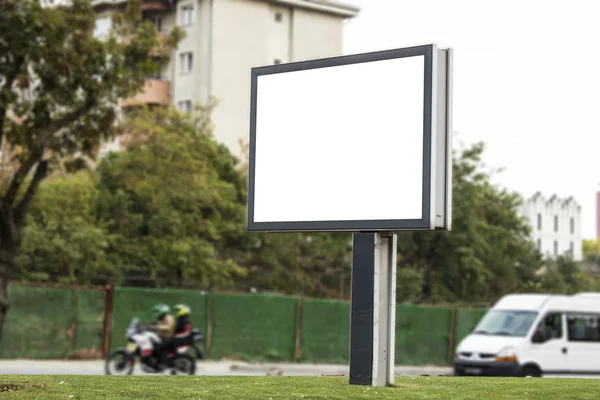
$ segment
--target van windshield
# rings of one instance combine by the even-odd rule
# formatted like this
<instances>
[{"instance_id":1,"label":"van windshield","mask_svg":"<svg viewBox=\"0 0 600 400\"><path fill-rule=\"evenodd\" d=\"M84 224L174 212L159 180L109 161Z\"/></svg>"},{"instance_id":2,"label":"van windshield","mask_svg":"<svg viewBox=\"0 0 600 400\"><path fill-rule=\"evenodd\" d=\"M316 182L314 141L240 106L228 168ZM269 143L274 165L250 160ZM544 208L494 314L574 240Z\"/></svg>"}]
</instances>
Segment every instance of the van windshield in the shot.
<instances>
[{"instance_id":1,"label":"van windshield","mask_svg":"<svg viewBox=\"0 0 600 400\"><path fill-rule=\"evenodd\" d=\"M474 334L522 337L526 336L537 316L537 312L529 311L497 310L490 310L484 317L477 326L473 332Z\"/></svg>"}]
</instances>

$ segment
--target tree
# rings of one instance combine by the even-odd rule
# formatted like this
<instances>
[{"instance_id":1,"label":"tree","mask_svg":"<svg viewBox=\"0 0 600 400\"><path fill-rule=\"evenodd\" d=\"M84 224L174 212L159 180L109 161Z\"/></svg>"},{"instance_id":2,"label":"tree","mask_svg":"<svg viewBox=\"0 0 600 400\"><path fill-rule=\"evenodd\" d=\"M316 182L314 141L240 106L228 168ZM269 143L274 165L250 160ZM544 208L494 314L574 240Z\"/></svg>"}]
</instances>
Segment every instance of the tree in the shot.
<instances>
[{"instance_id":1,"label":"tree","mask_svg":"<svg viewBox=\"0 0 600 400\"><path fill-rule=\"evenodd\" d=\"M2 192L0 198L0 335L9 304L6 296L8 281L18 252L23 242L23 229L28 209L41 183L52 170L63 167L69 172L83 168L87 160L94 159L101 144L115 135L114 123L119 99L126 98L140 91L148 75L158 72L162 63L168 56L152 23L141 20L140 0L129 0L127 10L121 17L115 17L115 30L105 42L93 37L95 14L88 0L72 0L67 4L47 6L38 0L3 0L0 17L0 150L11 154L11 168L3 168ZM181 37L181 30L174 29L166 41L174 47Z\"/></svg>"},{"instance_id":2,"label":"tree","mask_svg":"<svg viewBox=\"0 0 600 400\"><path fill-rule=\"evenodd\" d=\"M89 284L96 278L102 276L118 276L119 271L113 264L108 262L106 252L111 240L104 226L97 221L97 207L99 195L96 176L87 170L73 175L63 175L50 178L40 185L39 193L33 201L24 230L22 247L16 261L16 272L20 279L27 280L58 281L70 283Z\"/></svg>"},{"instance_id":3,"label":"tree","mask_svg":"<svg viewBox=\"0 0 600 400\"><path fill-rule=\"evenodd\" d=\"M406 274L406 267L415 270L412 279L418 283L417 278L422 277L422 284L417 302L470 301L491 300L507 292L523 290L537 281L535 272L541 265L541 259L529 237L529 227L525 220L519 217L517 210L521 200L518 195L490 184L490 176L482 170L481 157L485 148L481 142L454 154L453 165L453 227L451 232L418 232L402 233L398 235L399 251L399 273ZM399 296L404 296L401 292L408 289L398 286Z\"/></svg>"},{"instance_id":4,"label":"tree","mask_svg":"<svg viewBox=\"0 0 600 400\"><path fill-rule=\"evenodd\" d=\"M589 263L596 266L600 265L600 239L595 240L583 240L583 252L584 260Z\"/></svg>"},{"instance_id":5,"label":"tree","mask_svg":"<svg viewBox=\"0 0 600 400\"><path fill-rule=\"evenodd\" d=\"M237 249L245 233L244 182L236 168L236 160L224 145L216 143L212 138L205 110L197 119L170 109L141 109L131 114L121 127L129 136L124 152L109 154L98 167L100 195L99 216L114 240L107 250L112 264L121 266L124 274L141 276L154 281L161 281L165 286L226 287L233 285L234 278L245 273L236 260Z\"/></svg>"},{"instance_id":6,"label":"tree","mask_svg":"<svg viewBox=\"0 0 600 400\"><path fill-rule=\"evenodd\" d=\"M247 272L247 276L236 284L237 288L247 290L253 287L261 290L320 297L343 298L348 296L351 279L351 264L352 238L350 234L340 233L252 233L245 236L245 251L240 259L240 264L244 266Z\"/></svg>"},{"instance_id":7,"label":"tree","mask_svg":"<svg viewBox=\"0 0 600 400\"><path fill-rule=\"evenodd\" d=\"M550 265L546 270L542 277L541 282L541 291L545 293L556 294L566 294L567 290L567 285L563 276L555 265Z\"/></svg>"}]
</instances>

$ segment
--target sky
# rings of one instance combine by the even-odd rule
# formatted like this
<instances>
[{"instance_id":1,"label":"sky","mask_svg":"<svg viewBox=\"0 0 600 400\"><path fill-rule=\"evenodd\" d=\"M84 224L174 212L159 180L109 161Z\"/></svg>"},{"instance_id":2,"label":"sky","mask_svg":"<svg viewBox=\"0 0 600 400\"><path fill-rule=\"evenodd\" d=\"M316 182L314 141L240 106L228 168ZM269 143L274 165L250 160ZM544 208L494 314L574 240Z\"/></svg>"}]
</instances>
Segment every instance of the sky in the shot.
<instances>
[{"instance_id":1,"label":"sky","mask_svg":"<svg viewBox=\"0 0 600 400\"><path fill-rule=\"evenodd\" d=\"M600 0L345 0L362 8L359 16L347 22L344 28L344 55L433 43L442 48L452 48L454 53L454 96L453 124L455 147L479 141L486 142L484 161L487 167L505 169L493 177L494 182L527 197L538 191L549 197L553 194L563 197L573 196L582 207L582 238L595 238L595 192L600 189L600 52L596 46L600 33Z\"/></svg>"}]
</instances>

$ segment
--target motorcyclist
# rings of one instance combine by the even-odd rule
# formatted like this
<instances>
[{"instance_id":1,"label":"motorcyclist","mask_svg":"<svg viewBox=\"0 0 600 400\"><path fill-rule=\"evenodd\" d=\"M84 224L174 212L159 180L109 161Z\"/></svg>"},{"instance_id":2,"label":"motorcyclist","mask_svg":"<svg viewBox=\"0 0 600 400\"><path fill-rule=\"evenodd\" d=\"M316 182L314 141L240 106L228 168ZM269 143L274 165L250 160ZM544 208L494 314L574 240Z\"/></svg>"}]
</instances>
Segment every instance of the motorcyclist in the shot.
<instances>
[{"instance_id":1,"label":"motorcyclist","mask_svg":"<svg viewBox=\"0 0 600 400\"><path fill-rule=\"evenodd\" d=\"M191 308L187 305L183 304L178 304L174 306L175 321L175 338L178 339L184 338L189 335L192 329L192 325L190 317L191 312Z\"/></svg>"},{"instance_id":2,"label":"motorcyclist","mask_svg":"<svg viewBox=\"0 0 600 400\"><path fill-rule=\"evenodd\" d=\"M153 307L152 312L154 318L153 327L161 341L161 343L157 343L154 348L154 352L158 360L158 364L152 363L149 365L153 367L159 371L165 360L169 345L172 341L175 329L175 321L170 312L170 308L164 304L159 304Z\"/></svg>"}]
</instances>

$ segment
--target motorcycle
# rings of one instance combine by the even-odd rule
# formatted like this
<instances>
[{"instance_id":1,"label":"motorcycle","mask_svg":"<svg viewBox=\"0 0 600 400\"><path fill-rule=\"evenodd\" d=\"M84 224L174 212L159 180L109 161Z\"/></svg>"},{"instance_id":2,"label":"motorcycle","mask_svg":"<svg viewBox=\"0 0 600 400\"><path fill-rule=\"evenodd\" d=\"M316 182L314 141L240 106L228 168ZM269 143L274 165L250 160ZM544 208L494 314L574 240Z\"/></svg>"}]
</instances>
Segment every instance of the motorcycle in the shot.
<instances>
[{"instance_id":1,"label":"motorcycle","mask_svg":"<svg viewBox=\"0 0 600 400\"><path fill-rule=\"evenodd\" d=\"M154 348L153 344L160 343L160 340L153 329L142 326L137 318L134 317L126 331L126 335L128 342L127 347L117 349L107 356L105 363L105 371L107 375L132 375L136 361L140 359L141 369L148 373L154 374L164 372L156 370L142 361L142 353ZM175 375L179 372L183 374L194 375L196 366L196 359L185 352L192 346L185 344L186 345L176 344L174 351L169 352L161 366L161 370L170 370L171 374ZM157 358L156 354L152 354L151 357ZM194 345L192 336L192 345Z\"/></svg>"},{"instance_id":2,"label":"motorcycle","mask_svg":"<svg viewBox=\"0 0 600 400\"><path fill-rule=\"evenodd\" d=\"M188 335L184 337L175 339L175 345L183 351L186 352L189 348L193 349L194 354L196 360L200 360L204 359L203 351L201 347L198 343L203 341L204 337L199 329L192 329Z\"/></svg>"}]
</instances>

